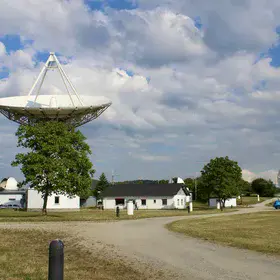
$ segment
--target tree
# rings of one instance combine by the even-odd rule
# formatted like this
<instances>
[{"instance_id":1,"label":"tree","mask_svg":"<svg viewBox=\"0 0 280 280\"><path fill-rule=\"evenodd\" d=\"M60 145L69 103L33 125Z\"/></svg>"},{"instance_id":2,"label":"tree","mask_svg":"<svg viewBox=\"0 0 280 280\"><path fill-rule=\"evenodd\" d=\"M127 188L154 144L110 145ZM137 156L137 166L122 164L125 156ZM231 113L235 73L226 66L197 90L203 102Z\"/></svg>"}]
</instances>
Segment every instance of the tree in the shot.
<instances>
[{"instance_id":1,"label":"tree","mask_svg":"<svg viewBox=\"0 0 280 280\"><path fill-rule=\"evenodd\" d=\"M191 178L187 178L183 180L185 181L184 182L187 188L193 192L194 192L195 186L195 179Z\"/></svg>"},{"instance_id":2,"label":"tree","mask_svg":"<svg viewBox=\"0 0 280 280\"><path fill-rule=\"evenodd\" d=\"M89 146L85 142L85 138L81 132L76 130L67 124L57 121L51 121L45 122L41 121L28 125L20 125L16 133L18 140L18 146L29 150L28 152L17 154L14 161L12 162L12 166L16 166L20 165L26 180L21 183L28 184L33 188L42 193L43 203L42 213L47 214L46 208L49 195L54 194L63 194L69 197L76 195L82 196L90 192L91 182L92 177L95 172L88 157L91 153Z\"/></svg>"},{"instance_id":3,"label":"tree","mask_svg":"<svg viewBox=\"0 0 280 280\"><path fill-rule=\"evenodd\" d=\"M211 193L212 191L206 179L201 176L197 178L197 199L201 201L207 201L209 204L209 198L211 197Z\"/></svg>"},{"instance_id":4,"label":"tree","mask_svg":"<svg viewBox=\"0 0 280 280\"><path fill-rule=\"evenodd\" d=\"M135 180L135 184L143 184L144 183L143 180L139 179L140 180Z\"/></svg>"},{"instance_id":5,"label":"tree","mask_svg":"<svg viewBox=\"0 0 280 280\"><path fill-rule=\"evenodd\" d=\"M159 184L168 184L168 180L161 179L163 180L159 180L158 183Z\"/></svg>"},{"instance_id":6,"label":"tree","mask_svg":"<svg viewBox=\"0 0 280 280\"><path fill-rule=\"evenodd\" d=\"M239 186L239 195L248 196L252 193L252 188L251 183L250 183L247 181L243 179L241 179Z\"/></svg>"},{"instance_id":7,"label":"tree","mask_svg":"<svg viewBox=\"0 0 280 280\"><path fill-rule=\"evenodd\" d=\"M104 173L102 173L99 178L99 180L93 192L93 194L98 200L101 197L102 193L109 185L109 183Z\"/></svg>"},{"instance_id":8,"label":"tree","mask_svg":"<svg viewBox=\"0 0 280 280\"><path fill-rule=\"evenodd\" d=\"M276 188L272 181L270 180L266 180L262 178L258 178L254 180L253 179L252 186L253 191L261 196L266 197L273 197L276 192Z\"/></svg>"},{"instance_id":9,"label":"tree","mask_svg":"<svg viewBox=\"0 0 280 280\"><path fill-rule=\"evenodd\" d=\"M206 185L208 189L208 194L216 196L221 203L221 209L222 211L226 200L231 197L238 194L238 186L242 177L242 171L237 162L231 160L227 157L218 157L214 159L211 159L209 163L205 165L201 172L202 176L201 176L203 181Z\"/></svg>"}]
</instances>

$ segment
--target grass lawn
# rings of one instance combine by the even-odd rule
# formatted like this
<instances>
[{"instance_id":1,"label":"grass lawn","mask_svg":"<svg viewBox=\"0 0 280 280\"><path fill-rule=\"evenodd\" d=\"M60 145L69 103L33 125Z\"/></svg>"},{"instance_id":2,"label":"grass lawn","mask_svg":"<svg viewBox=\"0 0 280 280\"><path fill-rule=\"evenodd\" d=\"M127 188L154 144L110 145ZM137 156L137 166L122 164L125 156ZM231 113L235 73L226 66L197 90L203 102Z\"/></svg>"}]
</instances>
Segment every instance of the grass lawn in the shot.
<instances>
[{"instance_id":1,"label":"grass lawn","mask_svg":"<svg viewBox=\"0 0 280 280\"><path fill-rule=\"evenodd\" d=\"M144 273L137 270L128 265L118 258L113 259L99 252L86 251L86 249L80 248L73 238L67 238L61 233L55 233L32 230L20 230L1 229L0 250L0 279L5 280L44 280L48 278L48 247L50 241L57 238L58 236L64 240L65 250L64 270L65 274L64 279L70 280L85 279L119 280L126 279L154 279Z\"/></svg>"},{"instance_id":2,"label":"grass lawn","mask_svg":"<svg viewBox=\"0 0 280 280\"><path fill-rule=\"evenodd\" d=\"M273 206L274 202L279 199L276 197L275 198L272 202L266 204L266 206L274 207Z\"/></svg>"},{"instance_id":3,"label":"grass lawn","mask_svg":"<svg viewBox=\"0 0 280 280\"><path fill-rule=\"evenodd\" d=\"M266 200L270 199L270 197L260 197L260 201L257 201L257 197L255 196L251 196L247 197L242 197L242 200L241 202L241 199L237 199L237 205L249 205L260 203ZM240 203L242 202L242 204Z\"/></svg>"},{"instance_id":4,"label":"grass lawn","mask_svg":"<svg viewBox=\"0 0 280 280\"><path fill-rule=\"evenodd\" d=\"M126 210L121 210L119 219L116 216L115 211L111 210L85 209L79 211L65 212L55 212L49 211L47 216L43 216L40 212L35 212L15 211L11 209L0 209L0 222L31 222L64 221L109 221L113 220L134 219L147 218L158 217L179 216L196 215L216 213L220 213L220 210L214 209L205 208L201 210L194 207L194 211L189 214L186 210L142 210L134 211L134 216L128 216ZM234 209L228 209L225 211L237 211Z\"/></svg>"},{"instance_id":5,"label":"grass lawn","mask_svg":"<svg viewBox=\"0 0 280 280\"><path fill-rule=\"evenodd\" d=\"M235 247L253 250L266 253L270 253L280 255L280 240L279 236L280 228L280 211L274 211L264 212L227 216L223 216L190 220L185 220L177 221L167 225L167 229L190 236L207 240Z\"/></svg>"}]
</instances>

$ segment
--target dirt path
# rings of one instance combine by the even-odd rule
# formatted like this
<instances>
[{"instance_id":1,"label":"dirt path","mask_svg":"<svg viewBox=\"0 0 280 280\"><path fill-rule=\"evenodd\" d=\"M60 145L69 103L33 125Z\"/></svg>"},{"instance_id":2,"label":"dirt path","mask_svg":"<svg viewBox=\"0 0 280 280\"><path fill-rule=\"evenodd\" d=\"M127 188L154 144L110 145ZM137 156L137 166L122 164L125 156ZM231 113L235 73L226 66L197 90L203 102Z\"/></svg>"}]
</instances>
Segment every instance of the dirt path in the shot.
<instances>
[{"instance_id":1,"label":"dirt path","mask_svg":"<svg viewBox=\"0 0 280 280\"><path fill-rule=\"evenodd\" d=\"M94 223L90 222L68 223L22 224L0 224L0 227L19 228L36 228L65 230L85 239L83 244L89 248L96 249L97 244L106 244L113 254L119 254L135 260L140 260L163 270L169 269L174 272L173 279L210 279L220 280L225 279L244 279L265 280L279 279L280 267L280 258L267 256L259 253L216 245L206 242L186 237L182 235L170 232L163 225L176 220L210 217L214 215L202 215L198 216L147 219L109 223ZM221 215L231 215L261 211L272 209L265 207L266 201L251 208L242 209L237 212L229 212Z\"/></svg>"}]
</instances>

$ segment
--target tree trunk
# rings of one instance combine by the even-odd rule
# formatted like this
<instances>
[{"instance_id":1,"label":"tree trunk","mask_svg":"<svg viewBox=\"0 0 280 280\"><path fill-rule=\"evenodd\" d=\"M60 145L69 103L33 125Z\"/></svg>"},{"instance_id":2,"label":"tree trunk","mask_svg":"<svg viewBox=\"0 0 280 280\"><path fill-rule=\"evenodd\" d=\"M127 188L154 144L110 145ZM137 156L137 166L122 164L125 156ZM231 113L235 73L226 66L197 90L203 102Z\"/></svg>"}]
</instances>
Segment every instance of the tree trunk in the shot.
<instances>
[{"instance_id":1,"label":"tree trunk","mask_svg":"<svg viewBox=\"0 0 280 280\"><path fill-rule=\"evenodd\" d=\"M43 201L44 199L43 204L42 213L43 215L47 215L47 204L48 196L48 192L47 192L44 194Z\"/></svg>"},{"instance_id":2,"label":"tree trunk","mask_svg":"<svg viewBox=\"0 0 280 280\"><path fill-rule=\"evenodd\" d=\"M224 203L223 199L220 199L220 207L221 211L225 210L223 209L224 207Z\"/></svg>"}]
</instances>

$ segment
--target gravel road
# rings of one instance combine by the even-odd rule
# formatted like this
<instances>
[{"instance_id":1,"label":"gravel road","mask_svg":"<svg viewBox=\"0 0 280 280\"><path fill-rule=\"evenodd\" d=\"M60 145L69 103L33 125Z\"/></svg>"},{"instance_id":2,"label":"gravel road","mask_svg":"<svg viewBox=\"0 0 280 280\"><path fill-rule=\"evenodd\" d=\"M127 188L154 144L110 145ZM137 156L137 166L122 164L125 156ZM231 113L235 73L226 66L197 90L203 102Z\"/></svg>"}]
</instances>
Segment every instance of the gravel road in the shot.
<instances>
[{"instance_id":1,"label":"gravel road","mask_svg":"<svg viewBox=\"0 0 280 280\"><path fill-rule=\"evenodd\" d=\"M204 215L196 217L192 216L188 217L156 218L127 221L100 223L86 222L31 224L27 223L15 224L0 224L0 228L30 228L53 229L64 230L77 236L83 238L84 246L95 249L97 244L103 244L112 249L112 254L116 253L122 256L135 260L139 260L148 264L153 265L159 269L173 272L172 279L191 279L196 280L205 279L209 280L240 279L268 280L279 279L280 271L280 258L269 256L255 252L217 245L207 242L186 237L180 234L170 232L163 227L167 223L181 219L189 219L209 217L214 215ZM250 208L242 209L237 212L231 212L221 215L232 215L269 210L264 206L267 201Z\"/></svg>"}]
</instances>

